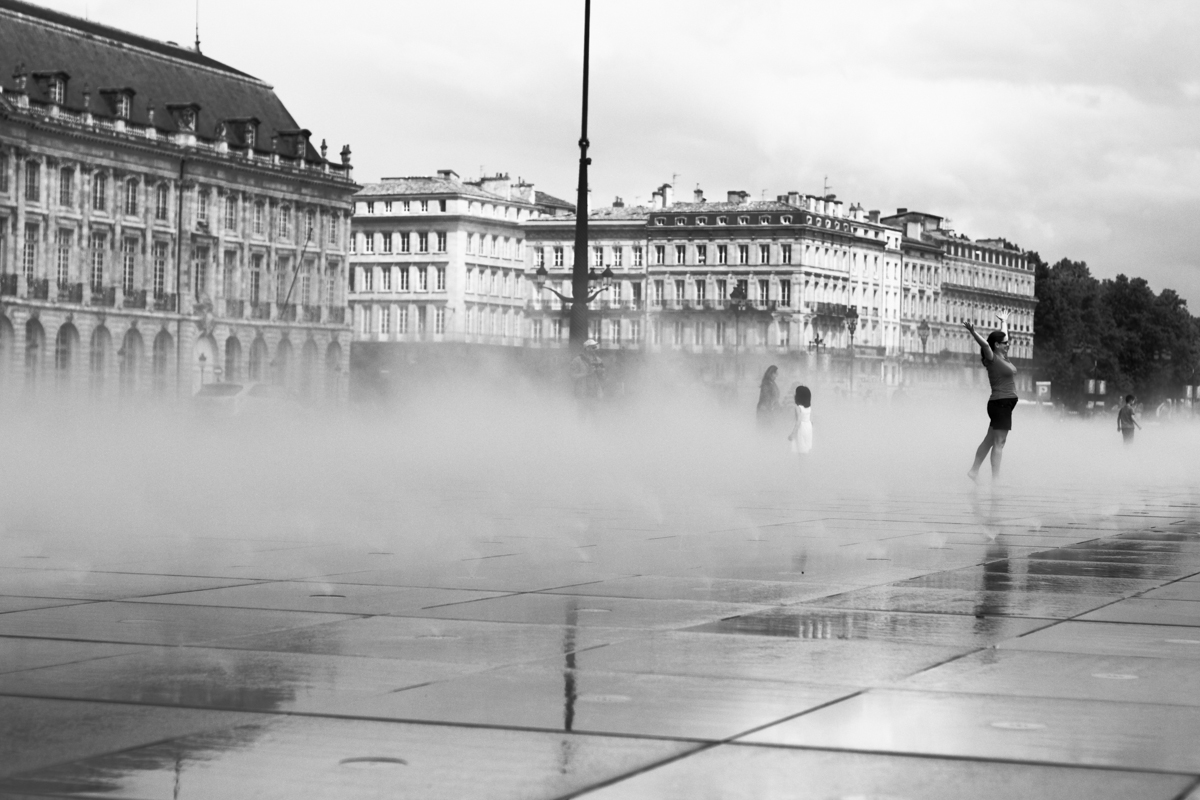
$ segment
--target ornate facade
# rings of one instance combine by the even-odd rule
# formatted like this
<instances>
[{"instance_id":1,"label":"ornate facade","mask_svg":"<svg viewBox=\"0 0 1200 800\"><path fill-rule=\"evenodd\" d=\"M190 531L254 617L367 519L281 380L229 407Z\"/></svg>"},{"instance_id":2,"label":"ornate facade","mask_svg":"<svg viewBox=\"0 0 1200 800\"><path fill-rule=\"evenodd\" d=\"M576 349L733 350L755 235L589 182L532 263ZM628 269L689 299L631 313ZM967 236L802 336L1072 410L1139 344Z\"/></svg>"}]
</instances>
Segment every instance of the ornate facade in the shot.
<instances>
[{"instance_id":1,"label":"ornate facade","mask_svg":"<svg viewBox=\"0 0 1200 800\"><path fill-rule=\"evenodd\" d=\"M267 84L196 52L12 0L0 0L0 50L18 66L0 97L0 389L35 394L51 390L87 391L97 398L154 394L184 397L210 381L276 381L312 397L338 398L345 392L350 333L345 294L352 184L348 147L334 164L297 124Z\"/></svg>"}]
</instances>

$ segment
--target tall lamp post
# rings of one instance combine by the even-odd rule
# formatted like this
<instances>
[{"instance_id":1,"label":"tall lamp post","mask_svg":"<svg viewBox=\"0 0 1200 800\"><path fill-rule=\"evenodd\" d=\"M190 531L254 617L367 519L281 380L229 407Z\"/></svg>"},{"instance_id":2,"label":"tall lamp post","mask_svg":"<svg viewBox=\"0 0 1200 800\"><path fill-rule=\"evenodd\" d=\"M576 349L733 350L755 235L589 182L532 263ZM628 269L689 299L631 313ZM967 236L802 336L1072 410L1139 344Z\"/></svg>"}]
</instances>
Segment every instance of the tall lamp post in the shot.
<instances>
[{"instance_id":1,"label":"tall lamp post","mask_svg":"<svg viewBox=\"0 0 1200 800\"><path fill-rule=\"evenodd\" d=\"M589 272L586 262L588 246L588 179L587 168L591 161L587 154L589 143L587 135L590 38L590 0L585 0L585 13L583 63L581 136L579 141L580 153L577 192L575 241L572 280L572 298L589 298L583 302L570 301L569 343L571 351L577 353L582 351L584 342L588 337L588 311L587 304L594 296L588 296ZM539 285L544 285L544 278L539 281Z\"/></svg>"},{"instance_id":2,"label":"tall lamp post","mask_svg":"<svg viewBox=\"0 0 1200 800\"><path fill-rule=\"evenodd\" d=\"M538 291L548 290L558 297L570 307L571 321L571 336L570 343L573 350L575 349L574 327L577 315L582 313L585 335L587 322L587 305L601 293L612 288L614 281L614 275L610 266L606 266L602 273L598 276L591 270L584 272L583 293L579 293L578 284L573 278L573 296L567 296L547 285L548 272L545 266L540 266L535 273L535 283ZM589 292L588 283L599 280L601 284L600 288ZM580 302L576 302L576 298L583 298ZM578 348L582 350L582 339Z\"/></svg>"},{"instance_id":3,"label":"tall lamp post","mask_svg":"<svg viewBox=\"0 0 1200 800\"><path fill-rule=\"evenodd\" d=\"M846 324L849 332L850 340L850 394L852 398L854 394L854 373L855 361L854 338L858 322L858 313L856 307L851 306L846 313Z\"/></svg>"}]
</instances>

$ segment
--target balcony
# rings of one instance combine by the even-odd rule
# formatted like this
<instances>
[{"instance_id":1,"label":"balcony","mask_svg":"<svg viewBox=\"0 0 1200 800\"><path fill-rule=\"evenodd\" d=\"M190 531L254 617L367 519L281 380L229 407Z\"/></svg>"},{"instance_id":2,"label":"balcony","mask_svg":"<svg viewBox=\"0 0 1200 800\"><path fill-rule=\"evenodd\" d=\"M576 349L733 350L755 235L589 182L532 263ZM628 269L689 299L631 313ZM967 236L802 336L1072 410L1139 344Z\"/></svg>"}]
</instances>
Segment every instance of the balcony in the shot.
<instances>
[{"instance_id":1,"label":"balcony","mask_svg":"<svg viewBox=\"0 0 1200 800\"><path fill-rule=\"evenodd\" d=\"M8 274L0 275L0 296L8 295L13 297L17 294L19 278L17 274Z\"/></svg>"},{"instance_id":2,"label":"balcony","mask_svg":"<svg viewBox=\"0 0 1200 800\"><path fill-rule=\"evenodd\" d=\"M147 290L133 290L125 293L122 303L123 308L144 309L147 307Z\"/></svg>"},{"instance_id":3,"label":"balcony","mask_svg":"<svg viewBox=\"0 0 1200 800\"><path fill-rule=\"evenodd\" d=\"M309 305L307 304L303 306L303 322L318 323L321 321L321 307L318 305Z\"/></svg>"},{"instance_id":4,"label":"balcony","mask_svg":"<svg viewBox=\"0 0 1200 800\"><path fill-rule=\"evenodd\" d=\"M231 299L227 298L224 300L225 316L231 318L239 319L244 317L245 305L245 301L240 299Z\"/></svg>"},{"instance_id":5,"label":"balcony","mask_svg":"<svg viewBox=\"0 0 1200 800\"><path fill-rule=\"evenodd\" d=\"M344 306L332 306L329 308L328 319L328 323L333 324L344 324L345 320L345 314L346 310Z\"/></svg>"},{"instance_id":6,"label":"balcony","mask_svg":"<svg viewBox=\"0 0 1200 800\"><path fill-rule=\"evenodd\" d=\"M116 303L116 286L93 285L91 288L91 305L105 307L114 307Z\"/></svg>"},{"instance_id":7,"label":"balcony","mask_svg":"<svg viewBox=\"0 0 1200 800\"><path fill-rule=\"evenodd\" d=\"M294 304L279 304L279 314L278 319L288 322L292 322L296 321L297 315L297 306Z\"/></svg>"},{"instance_id":8,"label":"balcony","mask_svg":"<svg viewBox=\"0 0 1200 800\"><path fill-rule=\"evenodd\" d=\"M44 278L42 279L36 279L30 283L30 298L37 300L49 300L49 279Z\"/></svg>"},{"instance_id":9,"label":"balcony","mask_svg":"<svg viewBox=\"0 0 1200 800\"><path fill-rule=\"evenodd\" d=\"M80 304L83 302L83 283L59 283L57 287L57 297L58 301Z\"/></svg>"},{"instance_id":10,"label":"balcony","mask_svg":"<svg viewBox=\"0 0 1200 800\"><path fill-rule=\"evenodd\" d=\"M155 296L153 305L155 311L175 311L177 308L177 295L170 293L162 293Z\"/></svg>"},{"instance_id":11,"label":"balcony","mask_svg":"<svg viewBox=\"0 0 1200 800\"><path fill-rule=\"evenodd\" d=\"M266 320L270 318L270 308L271 304L267 302L252 301L250 305L251 307L251 319L260 320Z\"/></svg>"}]
</instances>

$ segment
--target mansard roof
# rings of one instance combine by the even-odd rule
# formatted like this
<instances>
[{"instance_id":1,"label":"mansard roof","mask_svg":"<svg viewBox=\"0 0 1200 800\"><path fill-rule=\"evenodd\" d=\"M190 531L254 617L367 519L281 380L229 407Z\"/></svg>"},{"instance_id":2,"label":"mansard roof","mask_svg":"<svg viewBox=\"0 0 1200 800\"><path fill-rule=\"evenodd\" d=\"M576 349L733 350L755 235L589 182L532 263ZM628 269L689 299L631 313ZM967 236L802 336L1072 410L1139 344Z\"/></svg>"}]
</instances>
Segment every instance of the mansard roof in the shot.
<instances>
[{"instance_id":1,"label":"mansard roof","mask_svg":"<svg viewBox=\"0 0 1200 800\"><path fill-rule=\"evenodd\" d=\"M434 196L438 195L453 196L464 196L490 202L514 205L529 205L529 201L516 197L508 197L482 189L474 183L451 178L427 176L403 176L401 177L384 177L377 183L366 184L355 196L359 198L372 197Z\"/></svg>"},{"instance_id":2,"label":"mansard roof","mask_svg":"<svg viewBox=\"0 0 1200 800\"><path fill-rule=\"evenodd\" d=\"M104 93L110 90L131 90L130 123L149 125L149 107L155 108L154 127L168 132L180 129L169 107L198 106L194 133L204 139L212 139L222 132L221 123L256 121L255 150L270 151L272 136L295 137L302 130L267 83L193 50L152 39L17 0L0 0L0 52L7 61L0 66L0 84L11 94L16 80L8 71L16 67L29 76L26 89L32 101L49 101L47 75L64 74L69 77L62 106L68 110L83 111L85 86L90 92L89 110L99 117L115 116ZM244 144L245 125L224 125L224 135L231 144ZM321 157L311 143L306 146L306 160L321 161Z\"/></svg>"},{"instance_id":3,"label":"mansard roof","mask_svg":"<svg viewBox=\"0 0 1200 800\"><path fill-rule=\"evenodd\" d=\"M534 201L535 205L551 208L559 208L568 210L573 213L575 209L575 204L550 195L539 190L535 190L534 195Z\"/></svg>"},{"instance_id":4,"label":"mansard roof","mask_svg":"<svg viewBox=\"0 0 1200 800\"><path fill-rule=\"evenodd\" d=\"M718 202L676 202L669 206L659 209L652 209L651 213L716 213L763 212L794 212L804 210L789 204L776 201L719 202Z\"/></svg>"}]
</instances>

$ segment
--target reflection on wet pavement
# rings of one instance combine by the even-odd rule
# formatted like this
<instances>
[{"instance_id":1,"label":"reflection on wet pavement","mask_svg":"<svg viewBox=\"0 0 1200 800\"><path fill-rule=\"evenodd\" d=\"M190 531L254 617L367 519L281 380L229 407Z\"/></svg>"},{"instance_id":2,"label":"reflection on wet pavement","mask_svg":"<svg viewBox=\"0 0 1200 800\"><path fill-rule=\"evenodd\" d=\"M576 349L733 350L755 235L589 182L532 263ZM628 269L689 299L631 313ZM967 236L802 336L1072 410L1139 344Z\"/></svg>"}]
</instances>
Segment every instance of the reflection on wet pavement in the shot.
<instances>
[{"instance_id":1,"label":"reflection on wet pavement","mask_svg":"<svg viewBox=\"0 0 1200 800\"><path fill-rule=\"evenodd\" d=\"M161 798L266 797L727 798L1179 797L1200 774L1197 660L1200 656L1200 523L1200 507L1177 511L1168 494L1100 513L1031 491L1006 497L942 494L858 504L839 497L797 509L786 496L765 492L719 522L685 508L676 517L626 508L560 507L490 521L486 535L461 538L434 552L403 540L382 551L317 540L210 538L177 551L151 537L92 554L106 571L79 570L85 558L53 538L0 559L0 796ZM564 513L574 533L561 536Z\"/></svg>"}]
</instances>

